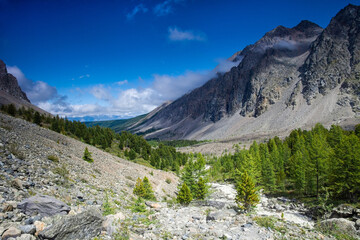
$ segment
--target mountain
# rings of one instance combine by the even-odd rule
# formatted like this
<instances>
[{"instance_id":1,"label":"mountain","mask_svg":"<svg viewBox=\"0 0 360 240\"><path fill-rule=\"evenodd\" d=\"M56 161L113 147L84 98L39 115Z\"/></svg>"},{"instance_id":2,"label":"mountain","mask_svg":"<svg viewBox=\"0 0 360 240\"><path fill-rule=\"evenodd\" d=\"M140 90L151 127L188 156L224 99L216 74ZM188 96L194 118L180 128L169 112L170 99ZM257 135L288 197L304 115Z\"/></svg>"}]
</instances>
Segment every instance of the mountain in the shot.
<instances>
[{"instance_id":1,"label":"mountain","mask_svg":"<svg viewBox=\"0 0 360 240\"><path fill-rule=\"evenodd\" d=\"M274 134L286 134L292 129L301 127L308 128L319 122L325 125L338 124L345 126L351 126L359 122L360 104L359 106L360 90L359 86L360 78L360 35L360 6L348 5L337 14L325 29L309 21L301 21L297 26L290 28L279 26L267 33L258 41L254 44L246 47L231 58L234 62L241 60L238 66L234 67L228 72L210 80L202 86L183 96L159 111L151 118L136 126L135 130L139 132L145 132L151 129L157 130L146 135L149 138L173 139L177 138L200 139L225 139L241 137L252 138L256 136L268 136Z\"/></svg>"},{"instance_id":2,"label":"mountain","mask_svg":"<svg viewBox=\"0 0 360 240\"><path fill-rule=\"evenodd\" d=\"M3 105L13 104L18 108L22 107L23 106L27 108L31 108L41 113L50 115L51 114L43 110L32 104L31 103L26 94L21 89L16 78L11 74L7 72L6 64L0 59L0 106Z\"/></svg>"},{"instance_id":3,"label":"mountain","mask_svg":"<svg viewBox=\"0 0 360 240\"><path fill-rule=\"evenodd\" d=\"M170 101L164 103L150 112L150 113L127 119L112 120L100 121L93 121L85 122L86 126L90 127L98 125L98 126L103 127L111 128L113 130L117 133L119 133L126 130L131 131L133 130L133 128L140 124L141 124L151 118L158 112L171 103Z\"/></svg>"},{"instance_id":4,"label":"mountain","mask_svg":"<svg viewBox=\"0 0 360 240\"><path fill-rule=\"evenodd\" d=\"M13 75L8 73L7 70L5 63L1 60L0 61L0 90L2 94L6 94L11 96L17 99L30 103L30 101L27 97L25 93L23 92L18 84L17 80Z\"/></svg>"}]
</instances>

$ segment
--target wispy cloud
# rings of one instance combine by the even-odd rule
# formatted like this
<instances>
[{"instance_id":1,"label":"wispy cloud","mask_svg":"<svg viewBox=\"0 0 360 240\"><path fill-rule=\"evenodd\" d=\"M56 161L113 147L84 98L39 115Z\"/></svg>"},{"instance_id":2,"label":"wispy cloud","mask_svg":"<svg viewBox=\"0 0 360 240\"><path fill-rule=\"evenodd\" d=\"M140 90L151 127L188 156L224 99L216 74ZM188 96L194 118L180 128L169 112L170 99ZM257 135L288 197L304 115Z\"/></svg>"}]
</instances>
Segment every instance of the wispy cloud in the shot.
<instances>
[{"instance_id":1,"label":"wispy cloud","mask_svg":"<svg viewBox=\"0 0 360 240\"><path fill-rule=\"evenodd\" d=\"M129 20L133 19L134 16L139 13L146 13L148 10L144 4L142 3L138 5L133 8L133 10L126 15L126 18Z\"/></svg>"},{"instance_id":2,"label":"wispy cloud","mask_svg":"<svg viewBox=\"0 0 360 240\"><path fill-rule=\"evenodd\" d=\"M124 81L119 81L114 84L121 86L122 85L124 85L128 83L128 80L122 80Z\"/></svg>"},{"instance_id":3,"label":"wispy cloud","mask_svg":"<svg viewBox=\"0 0 360 240\"><path fill-rule=\"evenodd\" d=\"M171 13L173 13L174 7L175 4L185 1L183 0L166 0L156 5L155 6L153 9L154 14L157 16L163 16L167 15Z\"/></svg>"},{"instance_id":4,"label":"wispy cloud","mask_svg":"<svg viewBox=\"0 0 360 240\"><path fill-rule=\"evenodd\" d=\"M195 32L191 30L181 30L180 28L174 27L169 27L168 30L168 36L169 40L174 41L206 41L207 38L205 34L201 32Z\"/></svg>"},{"instance_id":5,"label":"wispy cloud","mask_svg":"<svg viewBox=\"0 0 360 240\"><path fill-rule=\"evenodd\" d=\"M86 74L79 76L79 79L88 78L90 78L90 74Z\"/></svg>"}]
</instances>

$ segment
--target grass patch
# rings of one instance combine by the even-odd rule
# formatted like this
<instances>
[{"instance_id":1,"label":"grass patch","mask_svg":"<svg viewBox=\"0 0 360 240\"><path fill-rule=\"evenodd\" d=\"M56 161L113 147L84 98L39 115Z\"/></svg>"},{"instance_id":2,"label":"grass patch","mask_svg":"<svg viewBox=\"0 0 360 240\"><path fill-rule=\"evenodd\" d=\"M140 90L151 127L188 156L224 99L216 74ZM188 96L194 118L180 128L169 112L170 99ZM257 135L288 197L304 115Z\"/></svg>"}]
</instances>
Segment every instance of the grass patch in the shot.
<instances>
[{"instance_id":1,"label":"grass patch","mask_svg":"<svg viewBox=\"0 0 360 240\"><path fill-rule=\"evenodd\" d=\"M165 182L168 184L172 184L170 183L172 182L170 178L166 178Z\"/></svg>"},{"instance_id":2,"label":"grass patch","mask_svg":"<svg viewBox=\"0 0 360 240\"><path fill-rule=\"evenodd\" d=\"M20 149L18 145L19 144L13 143L12 142L9 146L9 151L16 157L22 160L26 159L25 158L25 155Z\"/></svg>"},{"instance_id":3,"label":"grass patch","mask_svg":"<svg viewBox=\"0 0 360 240\"><path fill-rule=\"evenodd\" d=\"M68 179L69 172L66 167L67 166L63 164L61 167L56 167L51 171L55 174L57 174L63 177L64 179Z\"/></svg>"},{"instance_id":4,"label":"grass patch","mask_svg":"<svg viewBox=\"0 0 360 240\"><path fill-rule=\"evenodd\" d=\"M59 163L59 158L57 156L53 155L49 155L48 157L47 155L48 160L52 161L56 163Z\"/></svg>"},{"instance_id":5,"label":"grass patch","mask_svg":"<svg viewBox=\"0 0 360 240\"><path fill-rule=\"evenodd\" d=\"M254 220L259 226L267 228L275 229L275 223L276 219L273 217L265 216L263 217L255 217Z\"/></svg>"}]
</instances>

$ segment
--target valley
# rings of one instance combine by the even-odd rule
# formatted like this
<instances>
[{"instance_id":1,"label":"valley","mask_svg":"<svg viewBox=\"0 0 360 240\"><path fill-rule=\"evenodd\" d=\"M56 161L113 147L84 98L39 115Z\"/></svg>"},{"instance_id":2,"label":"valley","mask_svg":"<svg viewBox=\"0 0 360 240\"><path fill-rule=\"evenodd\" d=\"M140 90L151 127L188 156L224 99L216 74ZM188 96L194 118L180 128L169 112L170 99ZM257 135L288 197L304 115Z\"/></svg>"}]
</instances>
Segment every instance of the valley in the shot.
<instances>
[{"instance_id":1,"label":"valley","mask_svg":"<svg viewBox=\"0 0 360 240\"><path fill-rule=\"evenodd\" d=\"M192 88L175 100L163 102L164 92L154 93L155 86L166 89L166 85L158 79L169 81L174 76L154 74L153 88L132 87L126 90L118 90L131 81L121 80L106 86L101 83L90 87L72 89L75 98L88 92L104 103L82 104L84 99L68 104L66 97L45 82L28 80L17 66L8 66L0 59L0 240L123 240L262 239L300 239L349 240L360 239L360 6L349 4L339 11L324 28L305 19L292 27L278 26L225 61L230 68L224 72L222 64L205 74L207 81ZM86 119L85 111L95 113L91 117L114 116L120 112L126 116L149 108L148 113L131 118L117 120L85 122L69 120L67 114L75 119ZM195 31L180 32L177 27L169 27L169 41L183 40L205 42L206 36ZM138 5L132 14L126 16L128 25L136 14L155 14L142 5ZM83 82L92 80L90 74L84 74L71 82ZM45 89L53 97L51 101L40 94ZM145 98L140 110L133 106L140 99ZM180 77L181 84L176 86L183 89L186 84L185 77ZM136 81L145 85L150 83L138 76ZM119 112L105 112L115 106ZM179 1L165 1L165 6ZM116 89L119 99L111 95ZM200 77L191 71L187 75ZM125 91L131 101L122 96ZM173 88L174 95L180 93Z\"/></svg>"}]
</instances>

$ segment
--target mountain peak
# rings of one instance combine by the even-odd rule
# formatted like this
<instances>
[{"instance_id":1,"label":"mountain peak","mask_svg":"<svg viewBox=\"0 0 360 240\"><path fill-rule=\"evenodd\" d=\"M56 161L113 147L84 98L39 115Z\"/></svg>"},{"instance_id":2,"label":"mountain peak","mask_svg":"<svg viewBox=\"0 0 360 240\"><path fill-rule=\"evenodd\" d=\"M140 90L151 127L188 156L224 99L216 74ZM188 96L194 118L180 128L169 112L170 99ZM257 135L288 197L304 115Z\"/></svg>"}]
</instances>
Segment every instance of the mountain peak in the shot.
<instances>
[{"instance_id":1,"label":"mountain peak","mask_svg":"<svg viewBox=\"0 0 360 240\"><path fill-rule=\"evenodd\" d=\"M320 26L315 23L312 22L308 20L302 20L299 24L294 27L293 28L293 29L304 32L305 31L316 29L322 28Z\"/></svg>"},{"instance_id":2,"label":"mountain peak","mask_svg":"<svg viewBox=\"0 0 360 240\"><path fill-rule=\"evenodd\" d=\"M7 71L5 63L0 59L0 75L5 74L7 74Z\"/></svg>"}]
</instances>

